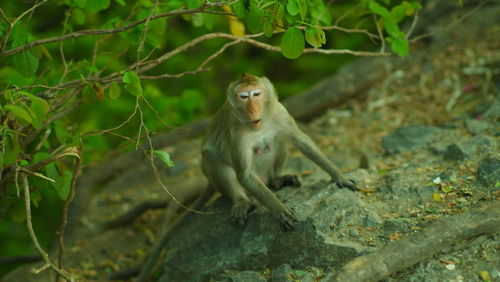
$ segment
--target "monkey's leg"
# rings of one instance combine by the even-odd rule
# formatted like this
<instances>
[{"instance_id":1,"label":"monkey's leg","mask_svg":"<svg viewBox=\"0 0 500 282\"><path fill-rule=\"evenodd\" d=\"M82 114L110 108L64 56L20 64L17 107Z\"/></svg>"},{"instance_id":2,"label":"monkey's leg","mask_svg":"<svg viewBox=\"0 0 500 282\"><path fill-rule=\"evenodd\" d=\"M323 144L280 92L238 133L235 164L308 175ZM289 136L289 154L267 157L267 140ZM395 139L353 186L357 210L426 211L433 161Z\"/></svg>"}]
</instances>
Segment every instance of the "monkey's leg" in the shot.
<instances>
[{"instance_id":1,"label":"monkey's leg","mask_svg":"<svg viewBox=\"0 0 500 282\"><path fill-rule=\"evenodd\" d=\"M287 160L288 155L288 151L286 143L283 138L275 143L275 156L273 168L273 171L269 178L268 186L273 190L278 190L286 186L299 187L302 185L301 178L297 175L290 174L282 175L282 172Z\"/></svg>"},{"instance_id":2,"label":"monkey's leg","mask_svg":"<svg viewBox=\"0 0 500 282\"><path fill-rule=\"evenodd\" d=\"M236 222L241 225L246 222L248 214L252 208L251 202L247 195L245 190L238 180L234 169L230 166L222 163L207 155L210 154L204 154L202 164L204 172L212 185L223 194L229 197L232 201L233 205L231 213Z\"/></svg>"}]
</instances>

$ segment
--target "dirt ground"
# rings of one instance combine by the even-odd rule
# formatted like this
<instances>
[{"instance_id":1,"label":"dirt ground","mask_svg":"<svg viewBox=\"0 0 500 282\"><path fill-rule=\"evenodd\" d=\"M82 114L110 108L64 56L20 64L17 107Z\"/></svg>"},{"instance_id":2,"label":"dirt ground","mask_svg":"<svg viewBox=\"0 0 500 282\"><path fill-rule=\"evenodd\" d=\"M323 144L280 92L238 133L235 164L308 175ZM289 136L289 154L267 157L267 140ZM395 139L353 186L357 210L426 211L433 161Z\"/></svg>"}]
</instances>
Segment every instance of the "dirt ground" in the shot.
<instances>
[{"instance_id":1,"label":"dirt ground","mask_svg":"<svg viewBox=\"0 0 500 282\"><path fill-rule=\"evenodd\" d=\"M431 35L432 44L416 43L409 58L405 58L390 75L376 84L364 95L324 114L310 123L300 125L338 165L345 173L363 166L367 172L362 197L365 202L380 203L379 213L384 223L379 227L359 227L346 236L355 235L358 242L376 249L393 240L399 240L405 236L419 230L432 221L447 216L464 212L485 203L499 201L500 189L498 182L488 187L477 182L477 169L485 156L499 157L499 126L483 133L474 132L473 120L481 120L483 114L498 98L500 86L500 23L478 30L473 24L482 17L480 11L454 25L444 33ZM163 189L153 178L147 167L138 167L135 172L110 182L96 194L71 246L66 249L65 268L85 281L105 281L111 273L131 266L142 260L150 249L162 224L164 209L149 210L125 226L108 230L101 229L104 223L124 213L145 200L167 198ZM447 252L392 276L386 281L500 281L500 245L497 237L484 236L452 246ZM205 182L199 168L199 153L200 139L180 142L176 147L164 148L173 154L176 165L163 177L167 188L180 196L186 187L204 187ZM454 129L447 138L423 149L391 155L381 146L383 138L398 128L413 124L422 124ZM446 161L437 151L442 150L441 145L462 142L478 136L486 136L494 142L488 149L468 152L466 158L459 161ZM37 276L26 275L28 268L21 268L6 276L3 281L49 281L48 270ZM428 198L408 190L400 192L389 191L391 186L408 187L418 185L429 187ZM290 273L290 280L303 281L304 270ZM306 177L315 173L314 166L311 171L305 170L300 172ZM303 157L293 151L291 160ZM322 274L320 270L313 278L318 282ZM426 52L417 52L425 48Z\"/></svg>"}]
</instances>

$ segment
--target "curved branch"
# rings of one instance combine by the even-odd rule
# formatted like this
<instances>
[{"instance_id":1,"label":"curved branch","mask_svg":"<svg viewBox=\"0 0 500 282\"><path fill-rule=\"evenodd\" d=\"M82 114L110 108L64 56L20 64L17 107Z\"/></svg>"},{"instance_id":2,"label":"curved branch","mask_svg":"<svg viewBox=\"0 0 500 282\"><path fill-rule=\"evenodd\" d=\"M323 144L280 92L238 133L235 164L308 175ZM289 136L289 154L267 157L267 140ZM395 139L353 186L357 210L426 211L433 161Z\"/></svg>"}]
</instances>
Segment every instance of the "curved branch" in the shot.
<instances>
[{"instance_id":1,"label":"curved branch","mask_svg":"<svg viewBox=\"0 0 500 282\"><path fill-rule=\"evenodd\" d=\"M100 29L94 29L82 30L70 33L65 35L47 38L34 41L25 45L20 46L12 49L1 52L0 56L7 57L18 53L30 48L40 45L72 39L90 35L114 34L126 31L135 27L148 21L148 19L152 20L174 16L204 12L207 7L213 6L213 4L209 5L206 4L199 8L193 9L184 10L186 9L181 9L159 14L154 16L141 19L124 26L116 28Z\"/></svg>"}]
</instances>

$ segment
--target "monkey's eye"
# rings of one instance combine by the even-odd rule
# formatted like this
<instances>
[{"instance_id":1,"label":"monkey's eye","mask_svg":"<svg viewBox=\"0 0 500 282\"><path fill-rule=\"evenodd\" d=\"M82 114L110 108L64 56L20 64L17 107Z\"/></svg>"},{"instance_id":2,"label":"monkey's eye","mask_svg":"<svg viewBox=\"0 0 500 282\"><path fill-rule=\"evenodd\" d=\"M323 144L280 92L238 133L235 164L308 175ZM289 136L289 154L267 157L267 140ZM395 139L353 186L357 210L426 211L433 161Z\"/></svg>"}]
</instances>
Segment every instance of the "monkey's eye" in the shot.
<instances>
[{"instance_id":1,"label":"monkey's eye","mask_svg":"<svg viewBox=\"0 0 500 282\"><path fill-rule=\"evenodd\" d=\"M259 89L254 89L250 91L250 94L255 97L259 96L261 94L261 90Z\"/></svg>"},{"instance_id":2,"label":"monkey's eye","mask_svg":"<svg viewBox=\"0 0 500 282\"><path fill-rule=\"evenodd\" d=\"M247 99L249 96L249 92L240 92L239 95L241 99Z\"/></svg>"}]
</instances>

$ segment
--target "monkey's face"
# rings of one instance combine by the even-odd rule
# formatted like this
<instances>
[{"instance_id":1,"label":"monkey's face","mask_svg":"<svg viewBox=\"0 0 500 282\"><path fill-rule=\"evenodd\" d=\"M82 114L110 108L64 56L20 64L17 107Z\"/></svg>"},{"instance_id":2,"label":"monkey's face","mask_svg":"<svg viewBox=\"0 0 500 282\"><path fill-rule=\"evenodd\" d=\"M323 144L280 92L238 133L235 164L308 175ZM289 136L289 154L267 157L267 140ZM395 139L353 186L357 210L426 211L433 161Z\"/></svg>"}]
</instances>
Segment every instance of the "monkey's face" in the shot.
<instances>
[{"instance_id":1,"label":"monkey's face","mask_svg":"<svg viewBox=\"0 0 500 282\"><path fill-rule=\"evenodd\" d=\"M252 129L257 130L262 127L264 110L264 105L266 101L266 97L267 93L262 86L251 84L239 87L235 92L236 97L235 97L240 110L245 117L248 124Z\"/></svg>"}]
</instances>

